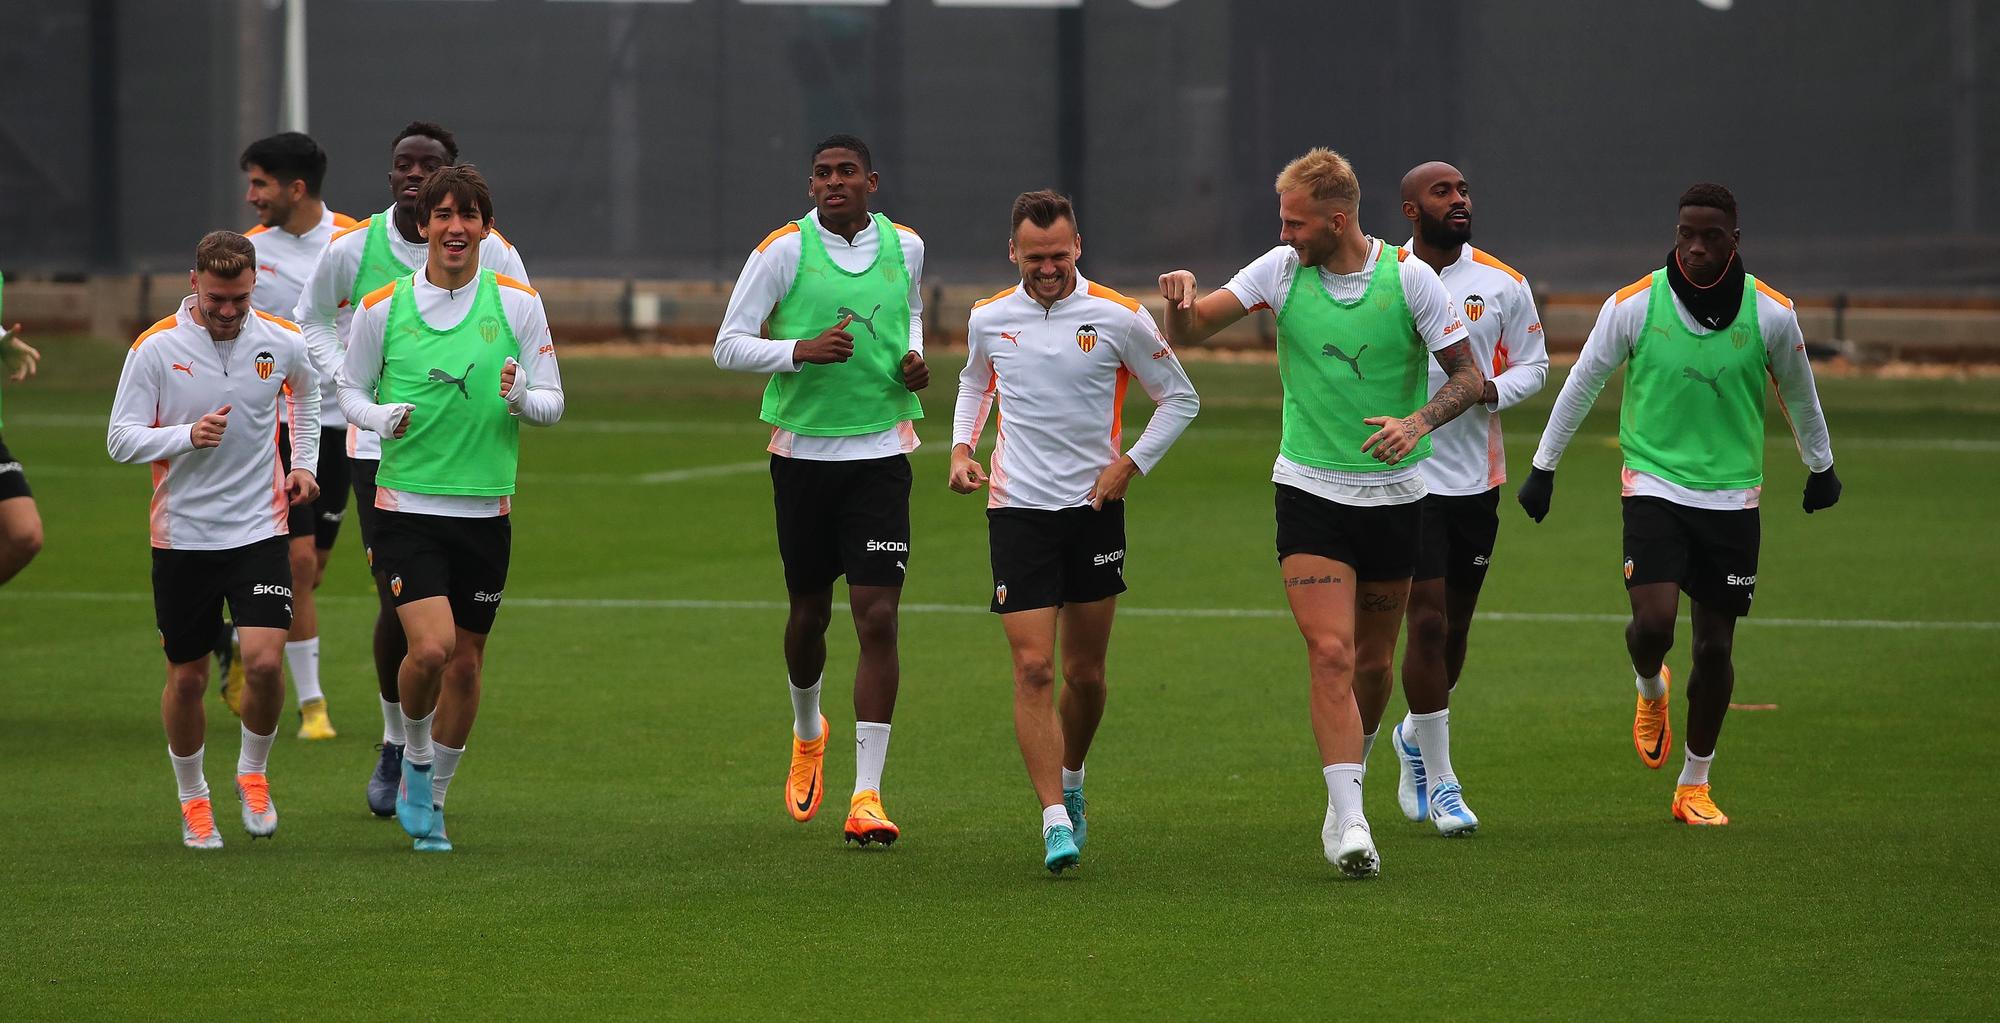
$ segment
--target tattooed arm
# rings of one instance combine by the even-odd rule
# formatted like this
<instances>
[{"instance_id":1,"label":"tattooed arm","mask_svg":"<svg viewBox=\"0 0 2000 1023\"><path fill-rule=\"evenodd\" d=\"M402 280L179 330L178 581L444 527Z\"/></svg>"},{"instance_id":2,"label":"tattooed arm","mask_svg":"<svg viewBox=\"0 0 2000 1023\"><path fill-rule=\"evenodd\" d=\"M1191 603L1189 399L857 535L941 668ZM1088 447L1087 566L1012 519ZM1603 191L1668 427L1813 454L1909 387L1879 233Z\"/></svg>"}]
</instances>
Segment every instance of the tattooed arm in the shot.
<instances>
[{"instance_id":1,"label":"tattooed arm","mask_svg":"<svg viewBox=\"0 0 2000 1023\"><path fill-rule=\"evenodd\" d=\"M1437 361L1449 376L1428 402L1413 415L1399 419L1391 417L1371 417L1363 421L1379 430L1362 445L1362 449L1386 464L1394 465L1413 450L1424 436L1458 416L1480 399L1484 383L1484 378L1472 354L1469 341L1461 340L1433 353Z\"/></svg>"}]
</instances>

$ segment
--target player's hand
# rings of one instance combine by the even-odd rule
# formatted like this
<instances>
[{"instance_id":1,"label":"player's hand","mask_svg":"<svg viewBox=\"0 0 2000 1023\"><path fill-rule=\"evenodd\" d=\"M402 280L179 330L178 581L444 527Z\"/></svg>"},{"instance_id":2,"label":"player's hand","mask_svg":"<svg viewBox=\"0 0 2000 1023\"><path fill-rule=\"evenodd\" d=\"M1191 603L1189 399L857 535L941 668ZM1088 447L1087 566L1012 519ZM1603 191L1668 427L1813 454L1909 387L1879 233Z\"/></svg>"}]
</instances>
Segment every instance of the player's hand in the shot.
<instances>
[{"instance_id":1,"label":"player's hand","mask_svg":"<svg viewBox=\"0 0 2000 1023\"><path fill-rule=\"evenodd\" d=\"M930 380L930 374L926 363L919 353L913 351L906 354L901 363L904 386L911 392L920 391L927 387Z\"/></svg>"},{"instance_id":2,"label":"player's hand","mask_svg":"<svg viewBox=\"0 0 2000 1023\"><path fill-rule=\"evenodd\" d=\"M407 432L414 410L415 406L407 403L399 403L391 406L391 429L385 433L392 438L397 439L404 437Z\"/></svg>"},{"instance_id":3,"label":"player's hand","mask_svg":"<svg viewBox=\"0 0 2000 1023\"><path fill-rule=\"evenodd\" d=\"M1549 512L1553 493L1554 471L1531 466L1529 474L1517 491L1517 501L1535 522L1540 523Z\"/></svg>"},{"instance_id":4,"label":"player's hand","mask_svg":"<svg viewBox=\"0 0 2000 1023\"><path fill-rule=\"evenodd\" d=\"M1843 488L1831 465L1826 470L1810 474L1804 488L1803 509L1808 514L1831 507L1837 503L1841 495Z\"/></svg>"},{"instance_id":5,"label":"player's hand","mask_svg":"<svg viewBox=\"0 0 2000 1023\"><path fill-rule=\"evenodd\" d=\"M854 354L853 337L846 329L853 319L851 312L834 325L814 338L795 342L793 361L799 364L835 364L847 361Z\"/></svg>"},{"instance_id":6,"label":"player's hand","mask_svg":"<svg viewBox=\"0 0 2000 1023\"><path fill-rule=\"evenodd\" d=\"M1175 270L1159 276L1159 286L1162 297L1168 301L1170 307L1185 310L1192 309L1197 297L1197 287L1196 280L1192 272L1187 270Z\"/></svg>"},{"instance_id":7,"label":"player's hand","mask_svg":"<svg viewBox=\"0 0 2000 1023\"><path fill-rule=\"evenodd\" d=\"M16 323L8 333L7 343L0 347L0 362L4 362L7 369L7 379L14 382L20 382L36 375L40 352L19 338L20 324Z\"/></svg>"},{"instance_id":8,"label":"player's hand","mask_svg":"<svg viewBox=\"0 0 2000 1023\"><path fill-rule=\"evenodd\" d=\"M226 429L228 415L233 405L226 404L217 410L202 417L192 425L190 433L192 442L196 448L213 448L219 445Z\"/></svg>"},{"instance_id":9,"label":"player's hand","mask_svg":"<svg viewBox=\"0 0 2000 1023\"><path fill-rule=\"evenodd\" d=\"M511 400L513 388L518 376L519 364L513 357L507 357L504 362L502 372L500 376L499 393L502 398Z\"/></svg>"},{"instance_id":10,"label":"player's hand","mask_svg":"<svg viewBox=\"0 0 2000 1023\"><path fill-rule=\"evenodd\" d=\"M951 455L951 464L948 484L953 491L964 494L973 493L988 482L988 478L979 462L972 455L968 445L954 445Z\"/></svg>"},{"instance_id":11,"label":"player's hand","mask_svg":"<svg viewBox=\"0 0 2000 1023\"><path fill-rule=\"evenodd\" d=\"M1105 503L1121 500L1125 497L1131 478L1138 473L1138 467L1128 454L1120 457L1100 473L1087 496L1093 509L1100 511Z\"/></svg>"},{"instance_id":12,"label":"player's hand","mask_svg":"<svg viewBox=\"0 0 2000 1023\"><path fill-rule=\"evenodd\" d=\"M1364 441L1360 449L1387 465L1394 465L1415 449L1422 438L1430 432L1430 427L1419 414L1406 417L1370 417L1363 420L1365 424L1378 427L1377 432Z\"/></svg>"},{"instance_id":13,"label":"player's hand","mask_svg":"<svg viewBox=\"0 0 2000 1023\"><path fill-rule=\"evenodd\" d=\"M287 475L286 490L290 504L296 506L313 502L319 494L319 488L313 474L303 469L294 469Z\"/></svg>"}]
</instances>

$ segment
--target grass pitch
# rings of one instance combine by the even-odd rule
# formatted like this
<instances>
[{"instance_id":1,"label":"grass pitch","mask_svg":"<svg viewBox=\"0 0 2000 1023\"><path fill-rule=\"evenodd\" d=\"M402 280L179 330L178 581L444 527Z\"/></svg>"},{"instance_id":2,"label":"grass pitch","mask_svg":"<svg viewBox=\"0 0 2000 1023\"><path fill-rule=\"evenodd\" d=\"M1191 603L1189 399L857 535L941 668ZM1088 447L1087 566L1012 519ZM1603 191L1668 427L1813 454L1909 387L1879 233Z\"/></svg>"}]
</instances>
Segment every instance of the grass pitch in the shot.
<instances>
[{"instance_id":1,"label":"grass pitch","mask_svg":"<svg viewBox=\"0 0 2000 1023\"><path fill-rule=\"evenodd\" d=\"M489 652L484 709L451 795L452 856L417 857L394 822L369 817L362 797L379 733L366 640L373 607L351 523L322 590L323 675L339 739L301 744L289 711L271 765L283 825L275 841L250 843L228 797L236 722L211 698L208 769L228 847L208 856L182 850L156 703L163 672L150 618L144 468L110 465L102 441L122 344L56 340L39 381L6 388L6 439L26 465L48 528L47 551L0 595L0 778L13 808L0 838L0 1015L8 1018L773 1017L1295 1018L1387 1012L1433 1018L1990 1019L2000 907L1984 748L2000 721L1991 671L1999 645L2000 398L1983 382L1822 380L1846 496L1830 513L1799 512L1803 470L1781 431L1771 436L1758 612L1739 629L1737 701L1779 708L1731 715L1715 770L1716 796L1735 824L1704 832L1668 820L1674 770L1644 771L1630 748L1612 388L1563 465L1552 518L1537 528L1509 501L1465 680L1454 700L1454 759L1483 825L1477 837L1448 843L1396 812L1393 756L1376 750L1367 795L1385 870L1371 883L1343 883L1318 848L1324 792L1306 720L1304 655L1276 580L1268 476L1277 433L1277 375L1270 365L1194 363L1204 412L1158 471L1131 491L1129 591L1111 648L1111 708L1090 762L1091 830L1081 870L1053 880L1041 868L1037 809L1013 745L1007 648L989 614L983 501L944 488L953 364L941 358L925 402L903 639L903 688L883 791L905 838L889 850L842 848L839 828L852 769L851 629L836 616L828 670L829 796L817 821L797 826L780 807L789 714L779 642L783 600L754 378L721 373L704 360L567 359L568 421L525 433L511 584ZM1558 382L1508 417L1510 465L1523 471Z\"/></svg>"}]
</instances>

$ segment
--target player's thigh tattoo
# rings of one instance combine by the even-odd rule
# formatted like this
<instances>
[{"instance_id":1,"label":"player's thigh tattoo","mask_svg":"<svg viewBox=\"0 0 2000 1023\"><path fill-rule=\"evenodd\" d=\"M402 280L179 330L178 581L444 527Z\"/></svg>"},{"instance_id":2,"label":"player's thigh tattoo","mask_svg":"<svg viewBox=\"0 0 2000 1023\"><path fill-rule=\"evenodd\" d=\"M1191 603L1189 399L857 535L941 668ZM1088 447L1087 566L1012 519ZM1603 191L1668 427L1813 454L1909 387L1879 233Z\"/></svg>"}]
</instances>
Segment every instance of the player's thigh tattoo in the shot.
<instances>
[{"instance_id":1,"label":"player's thigh tattoo","mask_svg":"<svg viewBox=\"0 0 2000 1023\"><path fill-rule=\"evenodd\" d=\"M1333 575L1308 575L1301 576L1287 576L1284 581L1287 588L1324 585L1338 585L1343 580Z\"/></svg>"},{"instance_id":2,"label":"player's thigh tattoo","mask_svg":"<svg viewBox=\"0 0 2000 1023\"><path fill-rule=\"evenodd\" d=\"M1370 612L1391 612L1400 610L1403 602L1401 597L1395 594L1373 593L1363 593L1361 597L1361 609Z\"/></svg>"}]
</instances>

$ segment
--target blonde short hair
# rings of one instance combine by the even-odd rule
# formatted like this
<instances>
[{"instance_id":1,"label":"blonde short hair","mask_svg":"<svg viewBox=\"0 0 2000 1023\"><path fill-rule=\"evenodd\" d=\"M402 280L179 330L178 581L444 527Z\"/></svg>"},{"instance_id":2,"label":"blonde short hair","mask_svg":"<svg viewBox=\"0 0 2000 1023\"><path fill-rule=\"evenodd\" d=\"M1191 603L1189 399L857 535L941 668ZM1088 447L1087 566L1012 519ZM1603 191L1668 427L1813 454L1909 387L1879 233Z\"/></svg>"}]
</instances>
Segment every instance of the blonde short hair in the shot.
<instances>
[{"instance_id":1,"label":"blonde short hair","mask_svg":"<svg viewBox=\"0 0 2000 1023\"><path fill-rule=\"evenodd\" d=\"M1318 201L1329 201L1350 209L1358 206L1359 184L1351 164L1342 155L1323 147L1316 147L1287 164L1276 179L1275 190L1280 195L1298 188L1308 189L1312 198Z\"/></svg>"},{"instance_id":2,"label":"blonde short hair","mask_svg":"<svg viewBox=\"0 0 2000 1023\"><path fill-rule=\"evenodd\" d=\"M224 278L235 278L256 264L255 246L243 235L232 231L220 230L205 235L197 245L195 267L196 271Z\"/></svg>"}]
</instances>

